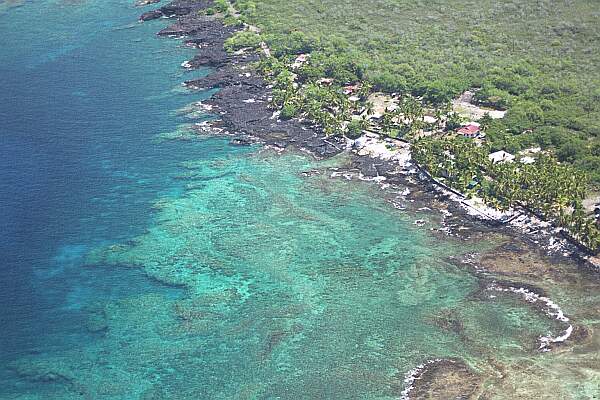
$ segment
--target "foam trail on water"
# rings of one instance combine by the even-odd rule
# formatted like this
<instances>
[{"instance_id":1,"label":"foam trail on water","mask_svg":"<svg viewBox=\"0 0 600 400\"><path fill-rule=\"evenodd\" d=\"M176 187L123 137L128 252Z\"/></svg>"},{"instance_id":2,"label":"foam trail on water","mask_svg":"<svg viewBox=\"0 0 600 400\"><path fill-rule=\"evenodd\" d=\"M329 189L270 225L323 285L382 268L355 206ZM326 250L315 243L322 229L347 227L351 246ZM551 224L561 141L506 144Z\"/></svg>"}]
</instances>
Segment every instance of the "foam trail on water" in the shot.
<instances>
[{"instance_id":1,"label":"foam trail on water","mask_svg":"<svg viewBox=\"0 0 600 400\"><path fill-rule=\"evenodd\" d=\"M410 393L414 388L414 382L424 373L428 366L442 361L442 359L432 359L426 361L423 363L418 365L411 370L405 375L404 384L404 389L401 393L400 400L410 400Z\"/></svg>"},{"instance_id":2,"label":"foam trail on water","mask_svg":"<svg viewBox=\"0 0 600 400\"><path fill-rule=\"evenodd\" d=\"M527 302L532 303L541 302L545 304L545 311L547 315L563 323L569 323L569 318L564 313L558 304L557 304L549 298L538 294L525 288L517 288L512 286L502 287L496 283L492 283L486 289L501 292L511 292L522 296ZM539 337L540 343L539 350L544 351L550 351L549 347L551 343L558 343L566 341L571 335L574 327L570 324L559 336L554 337L549 335Z\"/></svg>"}]
</instances>

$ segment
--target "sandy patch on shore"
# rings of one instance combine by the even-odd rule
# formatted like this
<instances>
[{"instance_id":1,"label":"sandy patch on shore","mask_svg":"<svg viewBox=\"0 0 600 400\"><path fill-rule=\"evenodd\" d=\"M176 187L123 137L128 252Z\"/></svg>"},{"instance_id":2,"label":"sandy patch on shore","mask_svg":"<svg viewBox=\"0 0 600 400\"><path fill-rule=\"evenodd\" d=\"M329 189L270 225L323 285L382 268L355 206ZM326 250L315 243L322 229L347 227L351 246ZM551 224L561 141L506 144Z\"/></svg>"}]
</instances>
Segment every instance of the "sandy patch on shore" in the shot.
<instances>
[{"instance_id":1,"label":"sandy patch on shore","mask_svg":"<svg viewBox=\"0 0 600 400\"><path fill-rule=\"evenodd\" d=\"M473 104L474 92L466 91L459 97L451 101L452 106L452 110L461 116L471 121L476 121L482 118L486 113L493 119L500 119L504 117L507 111L503 110L497 110L478 106Z\"/></svg>"},{"instance_id":2,"label":"sandy patch on shore","mask_svg":"<svg viewBox=\"0 0 600 400\"><path fill-rule=\"evenodd\" d=\"M378 134L368 133L355 140L352 144L352 146L357 154L361 156L368 156L388 161L393 161L397 162L399 166L407 166L411 160L410 145L401 141L387 138L388 139L382 139Z\"/></svg>"}]
</instances>

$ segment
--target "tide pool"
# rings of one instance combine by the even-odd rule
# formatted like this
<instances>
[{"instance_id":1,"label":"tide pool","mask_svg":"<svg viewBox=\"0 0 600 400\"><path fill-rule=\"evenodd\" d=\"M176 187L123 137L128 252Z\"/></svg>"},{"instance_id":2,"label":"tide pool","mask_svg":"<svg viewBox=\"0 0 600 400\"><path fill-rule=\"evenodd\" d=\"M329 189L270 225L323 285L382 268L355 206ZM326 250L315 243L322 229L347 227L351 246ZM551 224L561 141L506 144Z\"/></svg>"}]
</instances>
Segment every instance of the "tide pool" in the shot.
<instances>
[{"instance_id":1,"label":"tide pool","mask_svg":"<svg viewBox=\"0 0 600 400\"><path fill-rule=\"evenodd\" d=\"M378 185L330 178L330 168L342 160L318 162L304 154L230 145L224 137L173 140L192 119L180 110L210 94L182 91L180 82L208 71L184 72L180 64L194 54L175 40L155 37L165 20L139 24L136 18L142 11L125 1L42 1L0 8L0 86L0 208L0 253L3 259L0 274L0 399L317 399L391 399L401 397L405 375L417 365L436 358L463 359L474 371L484 373L488 359L550 358L535 351L539 335L561 331L556 322L512 295L481 296L479 280L465 268L449 263L449 257L486 247L486 243L463 243L443 238L413 224L414 217L387 204Z\"/></svg>"}]
</instances>

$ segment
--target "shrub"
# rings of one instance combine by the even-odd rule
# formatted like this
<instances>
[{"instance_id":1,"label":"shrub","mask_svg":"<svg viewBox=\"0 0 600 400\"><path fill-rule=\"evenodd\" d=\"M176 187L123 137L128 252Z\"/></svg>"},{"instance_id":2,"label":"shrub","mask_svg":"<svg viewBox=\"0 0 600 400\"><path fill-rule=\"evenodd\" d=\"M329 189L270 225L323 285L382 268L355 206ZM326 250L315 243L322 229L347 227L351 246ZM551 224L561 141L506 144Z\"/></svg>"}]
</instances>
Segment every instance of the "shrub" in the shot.
<instances>
[{"instance_id":1,"label":"shrub","mask_svg":"<svg viewBox=\"0 0 600 400\"><path fill-rule=\"evenodd\" d=\"M221 13L225 13L229 8L229 2L228 4L227 0L214 0L213 3L212 8L218 12Z\"/></svg>"},{"instance_id":2,"label":"shrub","mask_svg":"<svg viewBox=\"0 0 600 400\"><path fill-rule=\"evenodd\" d=\"M347 131L346 136L351 139L355 139L361 136L362 135L363 125L362 121L355 119L354 119L348 124L347 129Z\"/></svg>"},{"instance_id":3,"label":"shrub","mask_svg":"<svg viewBox=\"0 0 600 400\"><path fill-rule=\"evenodd\" d=\"M241 31L237 32L225 41L224 45L225 51L232 52L244 48L250 48L254 49L259 47L262 40L261 39L260 35L253 32L247 31Z\"/></svg>"},{"instance_id":4,"label":"shrub","mask_svg":"<svg viewBox=\"0 0 600 400\"><path fill-rule=\"evenodd\" d=\"M291 103L285 103L281 110L280 117L283 120L288 120L292 118L297 115L299 110L298 110L297 106Z\"/></svg>"}]
</instances>

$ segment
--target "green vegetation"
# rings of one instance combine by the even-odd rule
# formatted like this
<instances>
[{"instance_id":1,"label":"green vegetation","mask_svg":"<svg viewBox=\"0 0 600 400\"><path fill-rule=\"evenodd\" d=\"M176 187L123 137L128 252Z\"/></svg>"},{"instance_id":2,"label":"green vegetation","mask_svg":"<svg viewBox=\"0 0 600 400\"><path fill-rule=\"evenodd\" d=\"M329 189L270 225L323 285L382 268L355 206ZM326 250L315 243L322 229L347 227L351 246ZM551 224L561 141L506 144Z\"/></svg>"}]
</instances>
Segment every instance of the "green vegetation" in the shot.
<instances>
[{"instance_id":1,"label":"green vegetation","mask_svg":"<svg viewBox=\"0 0 600 400\"><path fill-rule=\"evenodd\" d=\"M344 132L346 123L351 119L351 114L357 112L358 105L350 101L338 85L320 85L314 78L310 78L304 73L302 68L294 73L290 69L288 65L274 57L265 58L259 63L258 68L273 84L273 97L272 102L274 106L281 109L281 118L286 119L302 114L322 128L323 132L327 135L336 135ZM305 83L300 86L297 82Z\"/></svg>"},{"instance_id":2,"label":"green vegetation","mask_svg":"<svg viewBox=\"0 0 600 400\"><path fill-rule=\"evenodd\" d=\"M355 139L361 136L364 129L366 129L366 121L363 119L352 119L349 123L347 127L347 131L346 136L352 139Z\"/></svg>"},{"instance_id":3,"label":"green vegetation","mask_svg":"<svg viewBox=\"0 0 600 400\"><path fill-rule=\"evenodd\" d=\"M238 0L234 3L244 21L262 29L266 41L280 60L301 53L312 53L311 61L301 74L303 78L332 77L341 84L362 80L370 83L375 90L411 94L427 103L442 105L466 89L479 88L475 97L483 104L509 110L505 119L492 121L486 132L492 149L503 149L513 152L535 144L556 151L557 158L587 172L594 183L600 184L600 53L600 27L596 2L588 0L511 0L505 1L483 0L475 2L468 0L372 0L368 1L310 0Z\"/></svg>"},{"instance_id":4,"label":"green vegetation","mask_svg":"<svg viewBox=\"0 0 600 400\"><path fill-rule=\"evenodd\" d=\"M228 11L230 3L226 0L214 0L212 5L206 12L207 14L212 15L218 13L225 13Z\"/></svg>"},{"instance_id":5,"label":"green vegetation","mask_svg":"<svg viewBox=\"0 0 600 400\"><path fill-rule=\"evenodd\" d=\"M423 138L413 143L413 156L416 162L427 170L431 175L468 196L474 195L483 198L487 204L502 210L517 207L525 209L568 230L573 238L588 249L594 251L600 247L600 230L593 220L586 217L582 204L587 188L587 176L571 166L560 164L551 156L541 153L533 164L511 163L493 163L488 159L489 150L488 146L477 146L468 140Z\"/></svg>"},{"instance_id":6,"label":"green vegetation","mask_svg":"<svg viewBox=\"0 0 600 400\"><path fill-rule=\"evenodd\" d=\"M231 52L239 50L244 48L255 49L260 47L261 40L260 36L254 33L247 31L240 31L237 32L225 41L224 46L226 51Z\"/></svg>"},{"instance_id":7,"label":"green vegetation","mask_svg":"<svg viewBox=\"0 0 600 400\"><path fill-rule=\"evenodd\" d=\"M284 120L297 116L310 120L327 135L359 136L365 128L373 128L385 135L414 141L414 159L435 177L464 193L480 196L490 205L499 209L519 207L539 215L568 230L574 239L592 251L600 246L600 234L595 223L586 217L581 202L590 183L600 184L600 89L592 89L600 85L600 51L593 46L600 37L600 24L596 23L594 6L587 0L556 1L540 0L498 2L461 0L424 2L420 0L323 1L301 0L291 3L280 0L235 0L234 7L240 11L240 21L258 27L261 33L240 32L226 42L228 51L267 45L272 56L262 58L257 68L273 85L272 103ZM493 119L486 115L480 122L488 138L482 147L469 140L444 138L444 133L460 127L462 118L451 111L450 100L468 89L475 89L475 100L481 105L508 110L504 119ZM533 164L493 164L488 159L489 152L502 149L513 153L531 146L540 146L544 151ZM395 104L375 118L369 96L377 90L391 95ZM434 138L418 139L423 131L434 132ZM434 116L434 123L426 123L424 116Z\"/></svg>"}]
</instances>

